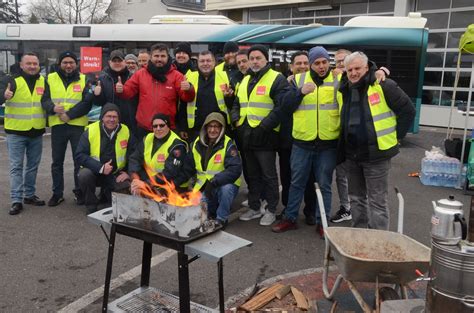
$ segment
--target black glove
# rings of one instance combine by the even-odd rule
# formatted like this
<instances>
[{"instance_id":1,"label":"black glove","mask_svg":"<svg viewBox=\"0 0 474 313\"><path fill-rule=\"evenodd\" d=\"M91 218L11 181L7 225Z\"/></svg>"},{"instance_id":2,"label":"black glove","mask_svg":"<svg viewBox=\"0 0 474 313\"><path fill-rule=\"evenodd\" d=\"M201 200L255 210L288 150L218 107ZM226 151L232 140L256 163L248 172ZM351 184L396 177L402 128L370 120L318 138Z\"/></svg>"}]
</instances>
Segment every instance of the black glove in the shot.
<instances>
[{"instance_id":1,"label":"black glove","mask_svg":"<svg viewBox=\"0 0 474 313\"><path fill-rule=\"evenodd\" d=\"M214 198L214 193L215 187L212 181L208 181L205 186L204 191L205 196L210 200Z\"/></svg>"},{"instance_id":2,"label":"black glove","mask_svg":"<svg viewBox=\"0 0 474 313\"><path fill-rule=\"evenodd\" d=\"M260 125L253 129L250 135L250 140L253 146L260 147L264 145L267 139L267 131Z\"/></svg>"}]
</instances>

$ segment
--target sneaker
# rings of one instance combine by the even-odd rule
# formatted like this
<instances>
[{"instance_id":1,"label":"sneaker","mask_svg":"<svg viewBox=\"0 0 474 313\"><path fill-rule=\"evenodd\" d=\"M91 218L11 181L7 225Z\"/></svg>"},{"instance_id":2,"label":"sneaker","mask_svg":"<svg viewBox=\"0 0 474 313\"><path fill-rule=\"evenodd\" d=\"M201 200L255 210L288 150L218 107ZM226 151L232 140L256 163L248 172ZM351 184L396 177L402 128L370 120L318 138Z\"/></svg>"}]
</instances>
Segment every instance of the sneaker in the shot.
<instances>
[{"instance_id":1,"label":"sneaker","mask_svg":"<svg viewBox=\"0 0 474 313\"><path fill-rule=\"evenodd\" d=\"M278 233L285 232L289 230L293 230L298 228L296 223L286 219L284 219L272 227L272 231Z\"/></svg>"},{"instance_id":2,"label":"sneaker","mask_svg":"<svg viewBox=\"0 0 474 313\"><path fill-rule=\"evenodd\" d=\"M260 225L263 226L270 226L274 221L275 223L276 218L275 214L271 212L267 211L262 217L260 220Z\"/></svg>"},{"instance_id":3,"label":"sneaker","mask_svg":"<svg viewBox=\"0 0 474 313\"><path fill-rule=\"evenodd\" d=\"M316 231L319 235L321 239L324 239L324 229L322 224L318 223L317 225L316 223Z\"/></svg>"},{"instance_id":4,"label":"sneaker","mask_svg":"<svg viewBox=\"0 0 474 313\"><path fill-rule=\"evenodd\" d=\"M220 226L221 228L221 230L225 230L225 228L226 228L228 224L228 220L222 221L224 220L216 219L215 222L216 226Z\"/></svg>"},{"instance_id":5,"label":"sneaker","mask_svg":"<svg viewBox=\"0 0 474 313\"><path fill-rule=\"evenodd\" d=\"M249 207L248 200L248 199L244 201L243 201L240 206L243 207Z\"/></svg>"},{"instance_id":6,"label":"sneaker","mask_svg":"<svg viewBox=\"0 0 474 313\"><path fill-rule=\"evenodd\" d=\"M63 202L64 200L64 198L59 196L54 195L49 199L48 204L48 206L56 206Z\"/></svg>"},{"instance_id":7,"label":"sneaker","mask_svg":"<svg viewBox=\"0 0 474 313\"><path fill-rule=\"evenodd\" d=\"M43 206L45 205L45 201L39 199L39 197L35 195L32 196L27 198L22 199L24 204L28 204L36 206Z\"/></svg>"},{"instance_id":8,"label":"sneaker","mask_svg":"<svg viewBox=\"0 0 474 313\"><path fill-rule=\"evenodd\" d=\"M249 210L241 215L240 214L239 220L244 221L248 221L259 218L263 215L262 214L260 211L257 211L250 209Z\"/></svg>"},{"instance_id":9,"label":"sneaker","mask_svg":"<svg viewBox=\"0 0 474 313\"><path fill-rule=\"evenodd\" d=\"M332 217L331 217L330 221L334 223L340 223L340 222L352 220L352 218L350 210L346 210L345 208L341 206L337 213Z\"/></svg>"}]
</instances>

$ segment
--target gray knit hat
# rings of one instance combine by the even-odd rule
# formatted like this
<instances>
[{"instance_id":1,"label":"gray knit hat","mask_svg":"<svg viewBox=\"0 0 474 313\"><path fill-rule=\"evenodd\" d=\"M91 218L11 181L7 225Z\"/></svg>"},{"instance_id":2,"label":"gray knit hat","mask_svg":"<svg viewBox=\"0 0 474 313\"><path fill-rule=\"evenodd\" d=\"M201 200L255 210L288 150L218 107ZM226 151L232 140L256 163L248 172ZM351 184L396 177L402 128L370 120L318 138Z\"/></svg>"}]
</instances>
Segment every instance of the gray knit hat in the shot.
<instances>
[{"instance_id":1,"label":"gray knit hat","mask_svg":"<svg viewBox=\"0 0 474 313\"><path fill-rule=\"evenodd\" d=\"M136 64L138 64L138 60L137 56L136 56L133 54L127 54L124 59L125 61L129 60L133 60Z\"/></svg>"}]
</instances>

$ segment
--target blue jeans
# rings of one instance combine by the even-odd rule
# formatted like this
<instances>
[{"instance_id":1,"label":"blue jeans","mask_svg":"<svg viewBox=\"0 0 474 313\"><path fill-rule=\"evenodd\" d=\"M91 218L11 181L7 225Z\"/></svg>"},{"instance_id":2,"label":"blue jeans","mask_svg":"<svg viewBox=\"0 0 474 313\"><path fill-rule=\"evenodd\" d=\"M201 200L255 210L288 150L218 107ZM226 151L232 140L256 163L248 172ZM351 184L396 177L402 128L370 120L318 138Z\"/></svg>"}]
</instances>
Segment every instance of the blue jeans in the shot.
<instances>
[{"instance_id":1,"label":"blue jeans","mask_svg":"<svg viewBox=\"0 0 474 313\"><path fill-rule=\"evenodd\" d=\"M285 210L285 217L292 221L296 221L308 179L312 169L315 176L315 181L319 184L322 194L326 215L327 217L331 209L331 198L332 196L331 189L333 173L336 166L336 148L314 149L310 150L304 149L293 143L291 158L291 183L289 193L288 205ZM316 219L318 223L322 222L317 201L316 202Z\"/></svg>"},{"instance_id":2,"label":"blue jeans","mask_svg":"<svg viewBox=\"0 0 474 313\"><path fill-rule=\"evenodd\" d=\"M10 172L10 196L13 203L22 202L24 197L31 197L35 195L35 187L38 167L41 159L42 149L42 135L34 138L13 134L7 134L7 146L9 158ZM24 160L26 154L26 168L24 168Z\"/></svg>"},{"instance_id":3,"label":"blue jeans","mask_svg":"<svg viewBox=\"0 0 474 313\"><path fill-rule=\"evenodd\" d=\"M207 204L208 212L209 217L215 217L222 221L227 221L229 216L232 203L236 196L237 196L239 187L234 184L227 184L217 188L213 190L213 196L210 198L206 197L204 192L202 196L202 200Z\"/></svg>"}]
</instances>

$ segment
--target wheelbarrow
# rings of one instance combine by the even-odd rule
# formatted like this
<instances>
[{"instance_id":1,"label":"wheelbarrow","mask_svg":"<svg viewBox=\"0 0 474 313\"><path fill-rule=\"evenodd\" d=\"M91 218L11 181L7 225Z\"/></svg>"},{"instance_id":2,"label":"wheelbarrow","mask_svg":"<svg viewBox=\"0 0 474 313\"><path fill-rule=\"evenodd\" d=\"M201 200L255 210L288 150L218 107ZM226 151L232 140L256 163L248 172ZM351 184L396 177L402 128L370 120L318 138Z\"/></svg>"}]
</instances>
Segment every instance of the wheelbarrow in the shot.
<instances>
[{"instance_id":1,"label":"wheelbarrow","mask_svg":"<svg viewBox=\"0 0 474 313\"><path fill-rule=\"evenodd\" d=\"M380 230L344 227L328 227L321 191L316 183L316 191L325 237L325 252L323 272L323 292L326 299L332 300L343 279L348 284L349 288L362 309L366 313L373 312L373 308L367 304L355 286L353 282L371 282L376 283L376 302L378 307L379 294L378 283L393 284L400 287L401 299L407 299L407 290L406 285L417 278L417 273L428 271L430 259L430 248L403 234L403 224L404 202L401 193L395 188L399 201L398 232ZM330 293L328 287L328 273L331 260L335 262L340 273L337 277ZM394 289L389 288L396 293Z\"/></svg>"}]
</instances>

